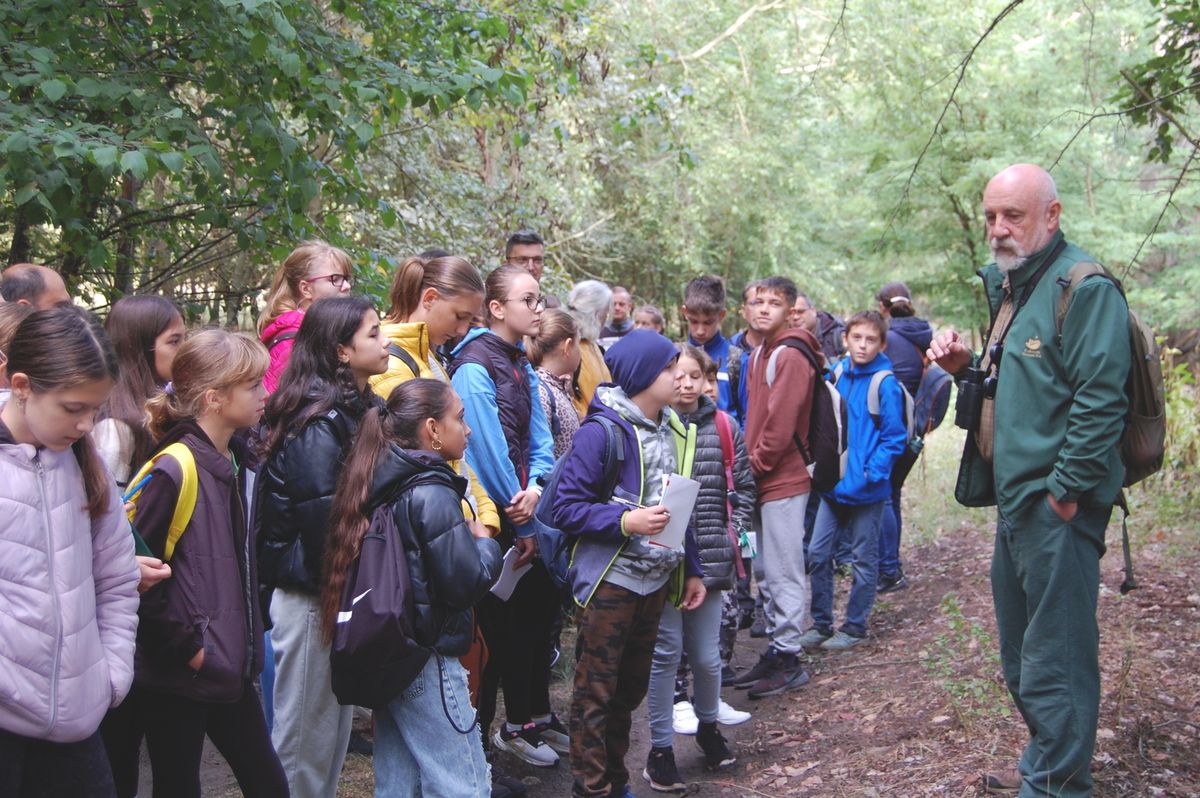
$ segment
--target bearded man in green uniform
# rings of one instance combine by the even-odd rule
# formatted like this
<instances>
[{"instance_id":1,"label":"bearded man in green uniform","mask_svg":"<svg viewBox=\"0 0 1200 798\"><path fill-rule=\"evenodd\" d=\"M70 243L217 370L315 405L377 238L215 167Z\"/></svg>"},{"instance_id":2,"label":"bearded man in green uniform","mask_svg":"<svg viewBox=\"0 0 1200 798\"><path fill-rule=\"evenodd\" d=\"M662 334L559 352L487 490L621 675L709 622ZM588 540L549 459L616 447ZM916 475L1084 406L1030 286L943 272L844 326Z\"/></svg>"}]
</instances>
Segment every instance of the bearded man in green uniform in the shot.
<instances>
[{"instance_id":1,"label":"bearded man in green uniform","mask_svg":"<svg viewBox=\"0 0 1200 798\"><path fill-rule=\"evenodd\" d=\"M1126 302L1113 282L1096 276L1077 285L1060 330L1056 316L1070 267L1092 258L1065 239L1059 227L1061 207L1052 177L1038 165L1016 164L1000 172L988 184L983 197L988 239L994 261L980 271L993 319L987 349L977 358L954 331L942 333L932 341L928 356L958 379L957 423L969 430L956 491L957 500L970 506L997 505L998 520L991 574L1003 669L1009 691L1031 734L1017 770L985 776L989 792L1021 796L1089 796L1092 791L1091 768L1100 698L1097 611L1100 556L1105 552L1105 530L1124 477L1118 448L1127 408L1125 385L1131 362Z\"/></svg>"}]
</instances>

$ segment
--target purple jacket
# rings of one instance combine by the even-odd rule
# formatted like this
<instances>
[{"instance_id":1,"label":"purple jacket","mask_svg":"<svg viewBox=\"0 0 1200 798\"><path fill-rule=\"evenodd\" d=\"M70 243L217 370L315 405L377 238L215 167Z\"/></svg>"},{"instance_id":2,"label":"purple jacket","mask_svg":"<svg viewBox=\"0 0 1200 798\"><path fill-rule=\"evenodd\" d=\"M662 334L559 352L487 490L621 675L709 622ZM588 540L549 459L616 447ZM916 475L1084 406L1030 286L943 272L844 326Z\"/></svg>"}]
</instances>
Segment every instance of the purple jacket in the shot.
<instances>
[{"instance_id":1,"label":"purple jacket","mask_svg":"<svg viewBox=\"0 0 1200 798\"><path fill-rule=\"evenodd\" d=\"M573 538L568 573L575 601L581 606L586 605L629 539L621 530L621 519L630 506L597 494L603 479L603 460L606 432L601 425L584 423L576 435L559 480L552 516L555 526ZM639 443L633 426L612 409L594 397L587 416L602 415L614 421L624 438L625 458L618 476L616 496L639 504L643 493L643 477ZM671 600L677 603L682 599L683 578L704 575L693 530L689 525L685 540L685 555L682 569L677 569L671 581ZM688 441L694 442L683 422L669 409L665 409L675 434L678 461L684 462Z\"/></svg>"}]
</instances>

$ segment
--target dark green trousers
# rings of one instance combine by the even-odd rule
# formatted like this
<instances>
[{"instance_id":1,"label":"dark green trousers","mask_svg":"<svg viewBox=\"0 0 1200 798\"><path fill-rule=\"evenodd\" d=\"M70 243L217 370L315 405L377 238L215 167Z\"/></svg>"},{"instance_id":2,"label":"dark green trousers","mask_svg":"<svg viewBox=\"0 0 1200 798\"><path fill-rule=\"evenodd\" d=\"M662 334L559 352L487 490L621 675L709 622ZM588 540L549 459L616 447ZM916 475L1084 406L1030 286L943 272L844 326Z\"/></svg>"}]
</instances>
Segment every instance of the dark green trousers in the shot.
<instances>
[{"instance_id":1,"label":"dark green trousers","mask_svg":"<svg viewBox=\"0 0 1200 798\"><path fill-rule=\"evenodd\" d=\"M1030 740L1018 764L1024 779L1019 798L1090 796L1092 791L1091 763L1098 720L1100 690L1097 611L1100 558L1105 550L1104 537L1112 507L1081 507L1070 523L1062 521L1043 497L1013 516L1000 511L991 574L1004 677L1014 701L1030 731Z\"/></svg>"}]
</instances>

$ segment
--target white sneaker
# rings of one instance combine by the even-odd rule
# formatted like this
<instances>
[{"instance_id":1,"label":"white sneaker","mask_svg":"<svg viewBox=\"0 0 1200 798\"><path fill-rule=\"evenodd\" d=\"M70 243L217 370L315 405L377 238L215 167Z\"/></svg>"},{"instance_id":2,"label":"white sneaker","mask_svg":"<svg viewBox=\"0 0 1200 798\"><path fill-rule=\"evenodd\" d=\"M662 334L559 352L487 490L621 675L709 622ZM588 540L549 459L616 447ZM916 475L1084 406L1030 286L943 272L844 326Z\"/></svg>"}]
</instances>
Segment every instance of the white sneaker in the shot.
<instances>
[{"instance_id":1,"label":"white sneaker","mask_svg":"<svg viewBox=\"0 0 1200 798\"><path fill-rule=\"evenodd\" d=\"M719 702L718 718L717 719L718 723L729 726L739 725L750 720L752 716L749 712L738 710L722 700Z\"/></svg>"},{"instance_id":2,"label":"white sneaker","mask_svg":"<svg viewBox=\"0 0 1200 798\"><path fill-rule=\"evenodd\" d=\"M674 704L673 713L673 729L676 734L687 735L696 735L698 728L698 718L691 703L687 701L681 701Z\"/></svg>"},{"instance_id":3,"label":"white sneaker","mask_svg":"<svg viewBox=\"0 0 1200 798\"><path fill-rule=\"evenodd\" d=\"M534 724L530 723L518 731L510 732L503 724L493 737L493 743L497 749L507 752L536 767L552 767L558 763L560 757L543 739Z\"/></svg>"}]
</instances>

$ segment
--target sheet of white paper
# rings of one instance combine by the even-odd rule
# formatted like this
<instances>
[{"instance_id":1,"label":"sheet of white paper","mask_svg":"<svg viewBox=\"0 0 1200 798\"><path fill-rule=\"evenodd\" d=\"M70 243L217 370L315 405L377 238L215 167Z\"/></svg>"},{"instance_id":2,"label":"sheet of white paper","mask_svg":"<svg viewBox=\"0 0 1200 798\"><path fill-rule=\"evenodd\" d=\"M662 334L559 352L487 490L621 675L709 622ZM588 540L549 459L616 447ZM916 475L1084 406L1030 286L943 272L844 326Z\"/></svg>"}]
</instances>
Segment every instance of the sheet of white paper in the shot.
<instances>
[{"instance_id":1,"label":"sheet of white paper","mask_svg":"<svg viewBox=\"0 0 1200 798\"><path fill-rule=\"evenodd\" d=\"M697 481L672 473L666 480L662 498L660 502L670 513L670 519L663 531L649 539L649 543L683 551L686 529L698 496L700 485Z\"/></svg>"},{"instance_id":2,"label":"sheet of white paper","mask_svg":"<svg viewBox=\"0 0 1200 798\"><path fill-rule=\"evenodd\" d=\"M521 553L513 546L504 555L500 577L492 587L491 592L503 601L508 601L512 594L517 584L523 576L532 566L532 560L519 568L515 568L515 563Z\"/></svg>"}]
</instances>

